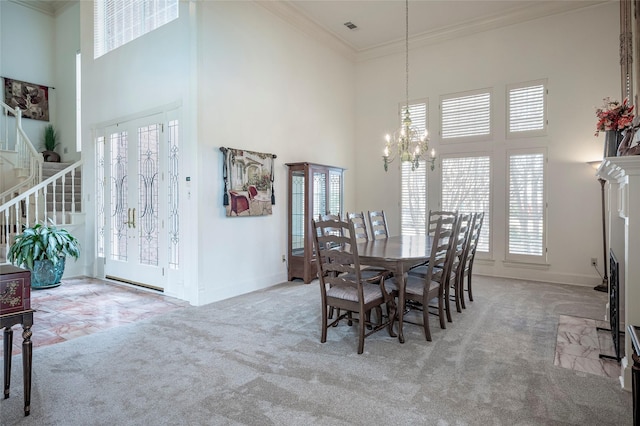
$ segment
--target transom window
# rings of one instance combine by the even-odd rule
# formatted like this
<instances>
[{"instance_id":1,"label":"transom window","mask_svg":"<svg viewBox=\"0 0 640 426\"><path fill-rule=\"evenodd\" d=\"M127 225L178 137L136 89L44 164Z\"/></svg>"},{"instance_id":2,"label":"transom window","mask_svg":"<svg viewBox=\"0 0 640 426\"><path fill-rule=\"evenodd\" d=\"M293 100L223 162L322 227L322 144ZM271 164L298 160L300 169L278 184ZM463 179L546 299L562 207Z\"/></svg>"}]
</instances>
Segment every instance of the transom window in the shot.
<instances>
[{"instance_id":1,"label":"transom window","mask_svg":"<svg viewBox=\"0 0 640 426\"><path fill-rule=\"evenodd\" d=\"M441 113L441 136L443 141L459 139L467 140L472 139L485 138L491 134L491 91L486 89L476 91L447 95L442 96L440 105Z\"/></svg>"},{"instance_id":2,"label":"transom window","mask_svg":"<svg viewBox=\"0 0 640 426\"><path fill-rule=\"evenodd\" d=\"M546 97L548 92L546 86L546 80L538 80L538 81L516 84L507 86L507 115L508 113L507 137L514 137L539 136L546 134L547 128L546 105Z\"/></svg>"},{"instance_id":3,"label":"transom window","mask_svg":"<svg viewBox=\"0 0 640 426\"><path fill-rule=\"evenodd\" d=\"M99 57L161 26L178 18L179 0L95 0L94 5L94 59Z\"/></svg>"}]
</instances>

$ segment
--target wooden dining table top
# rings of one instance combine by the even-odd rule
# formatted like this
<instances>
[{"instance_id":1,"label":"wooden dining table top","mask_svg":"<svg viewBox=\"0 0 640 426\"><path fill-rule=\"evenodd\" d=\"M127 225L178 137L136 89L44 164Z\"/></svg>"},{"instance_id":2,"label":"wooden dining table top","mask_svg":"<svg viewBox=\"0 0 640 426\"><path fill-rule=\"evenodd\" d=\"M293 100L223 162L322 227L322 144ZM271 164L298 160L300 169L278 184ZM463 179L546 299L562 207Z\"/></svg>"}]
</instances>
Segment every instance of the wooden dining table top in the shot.
<instances>
[{"instance_id":1,"label":"wooden dining table top","mask_svg":"<svg viewBox=\"0 0 640 426\"><path fill-rule=\"evenodd\" d=\"M404 235L389 237L385 239L371 240L361 243L357 245L358 254L360 258L369 259L376 259L384 261L395 261L402 260L410 263L414 261L418 263L423 262L429 258L432 244L432 237L425 235Z\"/></svg>"}]
</instances>

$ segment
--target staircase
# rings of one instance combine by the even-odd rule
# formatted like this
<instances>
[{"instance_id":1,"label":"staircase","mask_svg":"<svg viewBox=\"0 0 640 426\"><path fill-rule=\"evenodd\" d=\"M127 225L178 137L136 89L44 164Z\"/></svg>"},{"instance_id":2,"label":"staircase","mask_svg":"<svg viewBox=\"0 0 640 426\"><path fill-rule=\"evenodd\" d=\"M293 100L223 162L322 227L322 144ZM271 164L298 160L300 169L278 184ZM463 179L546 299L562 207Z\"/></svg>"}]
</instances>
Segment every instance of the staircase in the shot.
<instances>
[{"instance_id":1,"label":"staircase","mask_svg":"<svg viewBox=\"0 0 640 426\"><path fill-rule=\"evenodd\" d=\"M49 212L70 212L79 213L82 211L81 206L81 198L76 196L81 193L82 178L81 177L81 170L77 170L74 174L68 172L64 175L64 179L57 179L47 192L46 199L46 210ZM72 163L66 163L44 162L42 165L42 179L45 181L69 167Z\"/></svg>"},{"instance_id":2,"label":"staircase","mask_svg":"<svg viewBox=\"0 0 640 426\"><path fill-rule=\"evenodd\" d=\"M78 216L82 211L81 176L82 160L72 164L66 163L43 163L43 155L36 150L21 126L21 112L18 108L14 109L0 101L1 114L0 119L0 157L2 157L2 176L8 176L12 167L20 178L16 184L0 193L0 264L6 263L6 255L15 235L21 232L24 227L30 227L36 224L52 221L57 225L76 225L84 221ZM8 132L9 127L15 127L15 132Z\"/></svg>"}]
</instances>

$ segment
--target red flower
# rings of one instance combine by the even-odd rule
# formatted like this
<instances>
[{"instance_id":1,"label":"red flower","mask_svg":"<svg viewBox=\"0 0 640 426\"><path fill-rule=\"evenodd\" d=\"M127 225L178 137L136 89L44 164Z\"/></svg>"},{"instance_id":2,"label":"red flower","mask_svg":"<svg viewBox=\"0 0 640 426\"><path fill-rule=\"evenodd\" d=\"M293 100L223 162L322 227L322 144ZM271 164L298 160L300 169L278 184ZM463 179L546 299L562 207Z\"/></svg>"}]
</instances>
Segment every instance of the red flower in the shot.
<instances>
[{"instance_id":1,"label":"red flower","mask_svg":"<svg viewBox=\"0 0 640 426\"><path fill-rule=\"evenodd\" d=\"M600 131L613 130L622 130L630 126L631 126L634 116L633 112L634 108L634 105L628 106L628 99L625 98L622 104L608 97L603 99L604 103L603 107L596 109L596 115L598 119L595 136L598 136Z\"/></svg>"}]
</instances>

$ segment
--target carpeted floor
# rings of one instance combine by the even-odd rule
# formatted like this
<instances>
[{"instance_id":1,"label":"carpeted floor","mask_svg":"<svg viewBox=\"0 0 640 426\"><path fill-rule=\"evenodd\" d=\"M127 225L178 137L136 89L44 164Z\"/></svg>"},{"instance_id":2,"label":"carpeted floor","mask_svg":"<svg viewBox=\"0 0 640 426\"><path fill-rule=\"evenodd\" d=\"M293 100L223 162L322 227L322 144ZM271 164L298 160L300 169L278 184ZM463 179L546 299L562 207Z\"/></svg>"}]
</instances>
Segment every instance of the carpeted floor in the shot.
<instances>
[{"instance_id":1,"label":"carpeted floor","mask_svg":"<svg viewBox=\"0 0 640 426\"><path fill-rule=\"evenodd\" d=\"M556 338L560 315L602 319L606 296L589 288L480 277L474 280L474 301L443 330L432 320L433 342L425 342L421 327L406 325L406 343L402 345L382 331L366 339L364 355L356 355L356 329L344 324L330 330L327 343L319 343L319 291L316 284L286 283L273 288L200 307L187 307L145 320L35 350L31 416L23 418L21 356L15 356L10 399L0 401L0 425L296 425L411 424L455 425L627 425L632 423L631 394L620 389L618 380L565 369L554 365Z\"/></svg>"}]
</instances>

